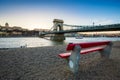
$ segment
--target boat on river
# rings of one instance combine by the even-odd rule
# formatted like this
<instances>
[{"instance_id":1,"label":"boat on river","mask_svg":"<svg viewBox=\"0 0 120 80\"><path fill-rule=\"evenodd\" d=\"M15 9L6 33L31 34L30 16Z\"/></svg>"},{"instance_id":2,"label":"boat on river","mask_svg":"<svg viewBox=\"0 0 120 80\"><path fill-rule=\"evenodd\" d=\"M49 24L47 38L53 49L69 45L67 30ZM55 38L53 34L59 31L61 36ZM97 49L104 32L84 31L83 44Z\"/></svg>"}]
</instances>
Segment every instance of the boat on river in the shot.
<instances>
[{"instance_id":1,"label":"boat on river","mask_svg":"<svg viewBox=\"0 0 120 80\"><path fill-rule=\"evenodd\" d=\"M83 36L81 35L76 35L75 38L78 39L83 39Z\"/></svg>"},{"instance_id":2,"label":"boat on river","mask_svg":"<svg viewBox=\"0 0 120 80\"><path fill-rule=\"evenodd\" d=\"M77 36L74 38L79 39L83 39L83 36Z\"/></svg>"}]
</instances>

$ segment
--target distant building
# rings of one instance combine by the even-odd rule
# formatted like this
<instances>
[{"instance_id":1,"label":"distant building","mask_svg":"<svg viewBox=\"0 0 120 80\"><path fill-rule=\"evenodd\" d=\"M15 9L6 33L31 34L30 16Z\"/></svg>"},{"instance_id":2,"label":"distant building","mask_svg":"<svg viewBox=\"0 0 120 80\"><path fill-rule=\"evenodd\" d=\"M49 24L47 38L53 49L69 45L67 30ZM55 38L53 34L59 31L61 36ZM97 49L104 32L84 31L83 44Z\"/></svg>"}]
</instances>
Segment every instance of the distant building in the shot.
<instances>
[{"instance_id":1,"label":"distant building","mask_svg":"<svg viewBox=\"0 0 120 80\"><path fill-rule=\"evenodd\" d=\"M7 23L5 23L5 27L9 27L9 24Z\"/></svg>"},{"instance_id":2,"label":"distant building","mask_svg":"<svg viewBox=\"0 0 120 80\"><path fill-rule=\"evenodd\" d=\"M41 32L45 31L49 31L49 29L41 29L35 28L34 31L41 31Z\"/></svg>"},{"instance_id":3,"label":"distant building","mask_svg":"<svg viewBox=\"0 0 120 80\"><path fill-rule=\"evenodd\" d=\"M13 26L12 29L15 30L21 31L22 29L22 28L17 26Z\"/></svg>"}]
</instances>

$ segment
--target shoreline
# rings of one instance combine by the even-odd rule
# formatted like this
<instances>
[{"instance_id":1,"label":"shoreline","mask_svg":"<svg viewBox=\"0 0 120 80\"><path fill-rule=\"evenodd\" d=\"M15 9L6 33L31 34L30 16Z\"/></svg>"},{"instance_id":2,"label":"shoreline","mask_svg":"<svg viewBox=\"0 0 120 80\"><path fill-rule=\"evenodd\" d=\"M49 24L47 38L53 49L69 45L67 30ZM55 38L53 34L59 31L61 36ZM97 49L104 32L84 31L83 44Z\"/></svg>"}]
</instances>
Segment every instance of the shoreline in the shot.
<instances>
[{"instance_id":1,"label":"shoreline","mask_svg":"<svg viewBox=\"0 0 120 80\"><path fill-rule=\"evenodd\" d=\"M31 48L38 48L45 47L43 48L48 47L61 46L67 46L67 44L61 44L59 45L47 46L43 46L35 47L31 47L23 46L10 48L0 48L0 50L4 50L13 49L17 49L28 48L28 49ZM114 43L120 43L120 41L111 41ZM114 46L114 45L113 44L113 46Z\"/></svg>"}]
</instances>

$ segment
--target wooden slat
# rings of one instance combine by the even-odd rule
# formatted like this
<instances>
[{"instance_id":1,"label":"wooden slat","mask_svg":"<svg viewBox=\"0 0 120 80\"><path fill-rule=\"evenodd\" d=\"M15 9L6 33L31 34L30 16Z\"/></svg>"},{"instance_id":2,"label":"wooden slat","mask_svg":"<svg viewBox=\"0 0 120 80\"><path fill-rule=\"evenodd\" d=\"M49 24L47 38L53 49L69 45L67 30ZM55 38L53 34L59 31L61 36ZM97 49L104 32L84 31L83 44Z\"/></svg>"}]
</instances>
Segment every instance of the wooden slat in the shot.
<instances>
[{"instance_id":1,"label":"wooden slat","mask_svg":"<svg viewBox=\"0 0 120 80\"><path fill-rule=\"evenodd\" d=\"M106 47L104 46L99 46L101 47L96 47L88 49L82 50L81 50L80 54L86 54L91 52L100 51L104 49ZM58 55L62 58L67 58L72 54L69 52L67 53L62 53Z\"/></svg>"},{"instance_id":2,"label":"wooden slat","mask_svg":"<svg viewBox=\"0 0 120 80\"><path fill-rule=\"evenodd\" d=\"M78 45L82 48L86 48L93 47L97 46L106 45L111 42L109 41L102 41L100 42L93 42L81 43L72 43L68 44L67 48L65 49L68 51L73 50L75 45Z\"/></svg>"}]
</instances>

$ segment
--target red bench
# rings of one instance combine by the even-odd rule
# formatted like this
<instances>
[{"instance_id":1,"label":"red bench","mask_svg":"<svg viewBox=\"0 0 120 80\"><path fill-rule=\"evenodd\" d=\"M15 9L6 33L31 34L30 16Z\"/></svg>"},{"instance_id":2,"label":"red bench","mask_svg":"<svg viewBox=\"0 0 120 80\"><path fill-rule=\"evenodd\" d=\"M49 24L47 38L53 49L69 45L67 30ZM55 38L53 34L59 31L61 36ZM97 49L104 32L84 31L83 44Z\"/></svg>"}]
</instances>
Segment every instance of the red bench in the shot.
<instances>
[{"instance_id":1,"label":"red bench","mask_svg":"<svg viewBox=\"0 0 120 80\"><path fill-rule=\"evenodd\" d=\"M99 51L101 53L101 57L109 58L110 53L112 46L112 42L108 41L103 41L99 42L93 42L79 43L69 43L67 46L66 51L70 51L72 52L62 53L58 55L62 58L63 58L67 59L69 62L69 66L71 70L73 73L77 72L79 64L80 59L80 55L83 54L91 53L92 52Z\"/></svg>"}]
</instances>

